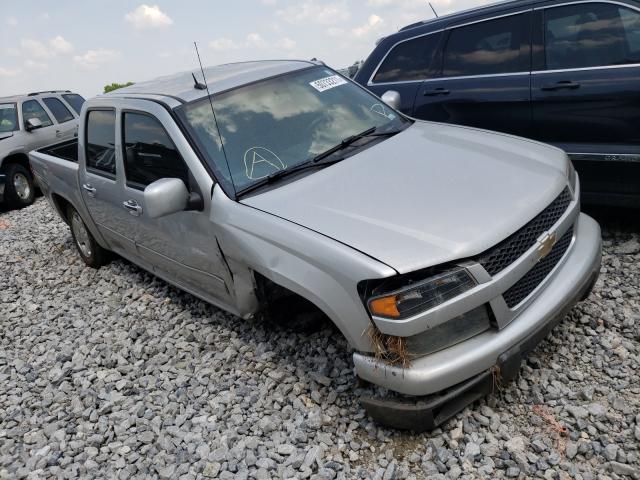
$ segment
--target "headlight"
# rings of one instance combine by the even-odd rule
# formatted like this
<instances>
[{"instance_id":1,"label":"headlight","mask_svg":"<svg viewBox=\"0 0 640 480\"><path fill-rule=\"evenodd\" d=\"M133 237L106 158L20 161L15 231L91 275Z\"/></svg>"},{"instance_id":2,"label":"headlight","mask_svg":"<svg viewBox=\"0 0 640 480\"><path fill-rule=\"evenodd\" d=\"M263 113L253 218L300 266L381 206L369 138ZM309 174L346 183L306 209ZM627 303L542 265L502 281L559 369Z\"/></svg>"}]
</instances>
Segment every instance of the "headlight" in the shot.
<instances>
[{"instance_id":1,"label":"headlight","mask_svg":"<svg viewBox=\"0 0 640 480\"><path fill-rule=\"evenodd\" d=\"M575 169L571 161L572 160L568 160L567 175L567 179L571 189L575 191L577 174Z\"/></svg>"},{"instance_id":2,"label":"headlight","mask_svg":"<svg viewBox=\"0 0 640 480\"><path fill-rule=\"evenodd\" d=\"M372 297L368 302L369 311L374 316L398 319L410 317L420 312L427 310L448 300L474 287L476 283L465 268L458 268L431 277L390 293Z\"/></svg>"}]
</instances>

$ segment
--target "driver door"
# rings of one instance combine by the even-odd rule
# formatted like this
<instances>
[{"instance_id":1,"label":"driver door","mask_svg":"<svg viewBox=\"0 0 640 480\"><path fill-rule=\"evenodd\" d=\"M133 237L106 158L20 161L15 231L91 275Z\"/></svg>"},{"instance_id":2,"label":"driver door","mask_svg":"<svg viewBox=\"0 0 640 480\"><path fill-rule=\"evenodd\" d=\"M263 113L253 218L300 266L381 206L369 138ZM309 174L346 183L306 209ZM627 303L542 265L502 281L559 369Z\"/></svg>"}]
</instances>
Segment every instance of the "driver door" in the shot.
<instances>
[{"instance_id":1,"label":"driver door","mask_svg":"<svg viewBox=\"0 0 640 480\"><path fill-rule=\"evenodd\" d=\"M215 303L231 304L231 277L218 246L215 229L209 218L212 184L211 179L166 111L156 104L146 103L144 110L124 110L120 111L121 141L123 154L124 176L120 198L119 207L127 212L123 230L135 245L138 256L152 265L155 273L191 292ZM146 186L161 178L180 178L193 195L200 195L203 201L201 209L184 211L157 218L150 218L146 213L144 190Z\"/></svg>"},{"instance_id":2,"label":"driver door","mask_svg":"<svg viewBox=\"0 0 640 480\"><path fill-rule=\"evenodd\" d=\"M35 118L41 120L42 126L29 132L28 140L30 149L35 149L50 145L60 140L58 133L59 130L57 125L55 125L51 118L37 99L31 99L23 102L21 106L22 122L26 131L26 123L30 118Z\"/></svg>"}]
</instances>

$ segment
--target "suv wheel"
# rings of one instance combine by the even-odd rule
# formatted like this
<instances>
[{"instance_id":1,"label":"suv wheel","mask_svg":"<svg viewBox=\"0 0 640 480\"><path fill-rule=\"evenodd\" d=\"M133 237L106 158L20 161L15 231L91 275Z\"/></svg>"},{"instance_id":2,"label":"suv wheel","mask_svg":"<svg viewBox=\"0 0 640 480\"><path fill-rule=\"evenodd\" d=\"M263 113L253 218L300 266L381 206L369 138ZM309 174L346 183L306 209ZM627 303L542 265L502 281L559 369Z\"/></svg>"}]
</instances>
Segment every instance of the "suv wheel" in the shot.
<instances>
[{"instance_id":1,"label":"suv wheel","mask_svg":"<svg viewBox=\"0 0 640 480\"><path fill-rule=\"evenodd\" d=\"M67 215L69 220L72 236L76 247L83 261L89 266L96 269L109 262L109 252L98 244L75 208L69 206Z\"/></svg>"},{"instance_id":2,"label":"suv wheel","mask_svg":"<svg viewBox=\"0 0 640 480\"><path fill-rule=\"evenodd\" d=\"M4 193L4 200L10 208L22 208L32 204L35 197L35 190L32 177L29 171L23 165L11 163L7 165L4 170L6 175L6 181Z\"/></svg>"}]
</instances>

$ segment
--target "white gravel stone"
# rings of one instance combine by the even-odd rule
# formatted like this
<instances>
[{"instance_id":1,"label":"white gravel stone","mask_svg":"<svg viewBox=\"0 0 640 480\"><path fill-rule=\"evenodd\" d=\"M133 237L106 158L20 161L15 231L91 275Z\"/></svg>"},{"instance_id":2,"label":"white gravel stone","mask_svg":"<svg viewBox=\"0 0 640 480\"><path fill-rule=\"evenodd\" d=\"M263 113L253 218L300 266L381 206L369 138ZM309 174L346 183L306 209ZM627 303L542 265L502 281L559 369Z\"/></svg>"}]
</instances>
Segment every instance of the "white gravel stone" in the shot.
<instances>
[{"instance_id":1,"label":"white gravel stone","mask_svg":"<svg viewBox=\"0 0 640 480\"><path fill-rule=\"evenodd\" d=\"M87 268L79 261L66 226L42 199L26 209L0 213L0 407L0 479L43 478L177 478L181 479L362 478L432 479L515 478L632 478L640 468L640 364L640 250L636 251L639 234L603 225L603 272L590 298L577 306L523 362L518 380L498 386L496 392L453 417L433 432L418 434L396 432L374 425L357 402L360 394L375 394L377 390L355 384L350 349L337 331L324 325L313 333L297 333L263 322L241 320L176 289L121 258L98 270Z\"/></svg>"}]
</instances>

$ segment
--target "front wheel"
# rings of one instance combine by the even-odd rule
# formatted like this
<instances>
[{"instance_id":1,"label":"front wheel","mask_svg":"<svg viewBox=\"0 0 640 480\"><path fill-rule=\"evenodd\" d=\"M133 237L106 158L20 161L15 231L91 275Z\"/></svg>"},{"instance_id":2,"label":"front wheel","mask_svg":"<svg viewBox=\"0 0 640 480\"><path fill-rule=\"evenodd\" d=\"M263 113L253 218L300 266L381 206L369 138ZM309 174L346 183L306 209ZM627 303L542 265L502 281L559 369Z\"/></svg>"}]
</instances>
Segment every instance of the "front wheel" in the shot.
<instances>
[{"instance_id":1,"label":"front wheel","mask_svg":"<svg viewBox=\"0 0 640 480\"><path fill-rule=\"evenodd\" d=\"M12 163L7 165L4 170L6 175L6 181L4 193L4 200L10 208L22 208L32 204L34 202L35 194L33 179L27 168L19 164Z\"/></svg>"},{"instance_id":2,"label":"front wheel","mask_svg":"<svg viewBox=\"0 0 640 480\"><path fill-rule=\"evenodd\" d=\"M79 254L84 262L89 266L96 269L108 263L109 259L109 252L98 244L75 208L69 205L68 212L68 217L70 224L73 239Z\"/></svg>"}]
</instances>

